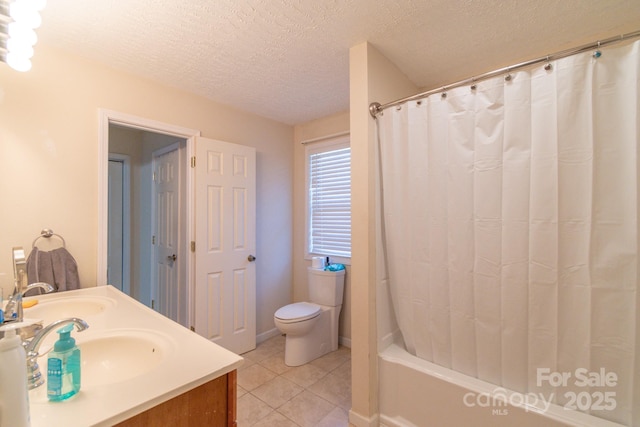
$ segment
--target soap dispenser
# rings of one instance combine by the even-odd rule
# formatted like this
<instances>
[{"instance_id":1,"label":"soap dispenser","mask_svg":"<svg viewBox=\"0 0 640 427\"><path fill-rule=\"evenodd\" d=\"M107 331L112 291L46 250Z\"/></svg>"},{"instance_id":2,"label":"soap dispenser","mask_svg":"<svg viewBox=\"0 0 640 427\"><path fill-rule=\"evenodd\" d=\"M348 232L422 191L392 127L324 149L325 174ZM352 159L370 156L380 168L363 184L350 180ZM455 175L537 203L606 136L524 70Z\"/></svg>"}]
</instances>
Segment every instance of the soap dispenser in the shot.
<instances>
[{"instance_id":1,"label":"soap dispenser","mask_svg":"<svg viewBox=\"0 0 640 427\"><path fill-rule=\"evenodd\" d=\"M0 327L5 336L0 340L0 377L1 381L0 392L0 426L22 427L26 427L30 426L29 405L27 383L27 377L26 358L25 351L22 345L22 339L17 335L13 325Z\"/></svg>"},{"instance_id":2,"label":"soap dispenser","mask_svg":"<svg viewBox=\"0 0 640 427\"><path fill-rule=\"evenodd\" d=\"M65 400L76 394L80 390L81 382L81 358L80 349L76 346L75 339L70 336L74 324L70 324L58 330L59 338L55 343L53 349L49 354L48 358L47 373L47 396L50 401L60 401Z\"/></svg>"}]
</instances>

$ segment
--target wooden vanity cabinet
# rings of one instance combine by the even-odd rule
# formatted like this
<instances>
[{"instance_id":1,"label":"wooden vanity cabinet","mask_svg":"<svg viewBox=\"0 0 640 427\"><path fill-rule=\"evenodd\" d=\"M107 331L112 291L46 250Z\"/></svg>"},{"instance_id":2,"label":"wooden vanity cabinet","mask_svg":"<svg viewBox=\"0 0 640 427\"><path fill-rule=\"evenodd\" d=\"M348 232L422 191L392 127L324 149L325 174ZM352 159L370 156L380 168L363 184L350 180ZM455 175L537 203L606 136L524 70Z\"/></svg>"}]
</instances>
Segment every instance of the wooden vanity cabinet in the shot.
<instances>
[{"instance_id":1,"label":"wooden vanity cabinet","mask_svg":"<svg viewBox=\"0 0 640 427\"><path fill-rule=\"evenodd\" d=\"M119 427L149 427L153 426L192 427L206 426L211 427L236 427L236 401L237 371L236 370L210 381L198 387L115 425Z\"/></svg>"}]
</instances>

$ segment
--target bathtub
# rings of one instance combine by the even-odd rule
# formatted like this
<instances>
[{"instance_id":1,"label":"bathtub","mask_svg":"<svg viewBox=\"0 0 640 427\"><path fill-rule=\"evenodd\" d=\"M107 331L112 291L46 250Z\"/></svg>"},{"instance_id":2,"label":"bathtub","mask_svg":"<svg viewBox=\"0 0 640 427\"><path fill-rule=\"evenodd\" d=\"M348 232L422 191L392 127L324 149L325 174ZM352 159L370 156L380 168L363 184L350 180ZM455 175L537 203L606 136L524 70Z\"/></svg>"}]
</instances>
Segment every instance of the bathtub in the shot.
<instances>
[{"instance_id":1,"label":"bathtub","mask_svg":"<svg viewBox=\"0 0 640 427\"><path fill-rule=\"evenodd\" d=\"M540 399L503 389L491 384L442 367L415 357L396 344L391 344L379 354L379 374L380 424L389 427L412 427L467 426L471 427L498 426L538 427L573 426L621 427L621 425L579 412L565 409L557 405L549 404Z\"/></svg>"}]
</instances>

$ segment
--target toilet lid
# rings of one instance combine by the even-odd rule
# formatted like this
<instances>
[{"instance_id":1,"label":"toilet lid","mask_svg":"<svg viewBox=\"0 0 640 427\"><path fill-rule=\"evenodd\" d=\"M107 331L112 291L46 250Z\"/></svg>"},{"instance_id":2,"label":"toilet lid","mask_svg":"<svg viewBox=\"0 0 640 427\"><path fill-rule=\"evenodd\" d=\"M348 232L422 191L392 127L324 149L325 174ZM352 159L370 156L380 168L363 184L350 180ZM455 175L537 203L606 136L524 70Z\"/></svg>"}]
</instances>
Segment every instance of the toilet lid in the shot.
<instances>
[{"instance_id":1,"label":"toilet lid","mask_svg":"<svg viewBox=\"0 0 640 427\"><path fill-rule=\"evenodd\" d=\"M299 303L289 304L277 310L274 316L278 319L285 322L298 322L310 319L316 317L320 313L321 309L319 305L306 302L301 302Z\"/></svg>"}]
</instances>

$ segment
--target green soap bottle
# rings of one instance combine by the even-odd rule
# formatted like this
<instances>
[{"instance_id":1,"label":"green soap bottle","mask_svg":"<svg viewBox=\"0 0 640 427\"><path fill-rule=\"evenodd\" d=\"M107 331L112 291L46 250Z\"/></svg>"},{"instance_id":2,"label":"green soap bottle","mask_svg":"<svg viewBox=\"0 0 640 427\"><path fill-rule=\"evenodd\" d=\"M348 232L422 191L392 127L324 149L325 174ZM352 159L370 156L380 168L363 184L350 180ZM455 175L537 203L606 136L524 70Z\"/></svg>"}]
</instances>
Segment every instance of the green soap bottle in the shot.
<instances>
[{"instance_id":1,"label":"green soap bottle","mask_svg":"<svg viewBox=\"0 0 640 427\"><path fill-rule=\"evenodd\" d=\"M55 342L53 349L49 354L48 358L47 373L47 396L50 401L60 401L65 400L76 394L80 390L81 382L81 359L80 350L76 345L75 340L70 336L74 324L70 324L56 331L59 333L59 340Z\"/></svg>"}]
</instances>

